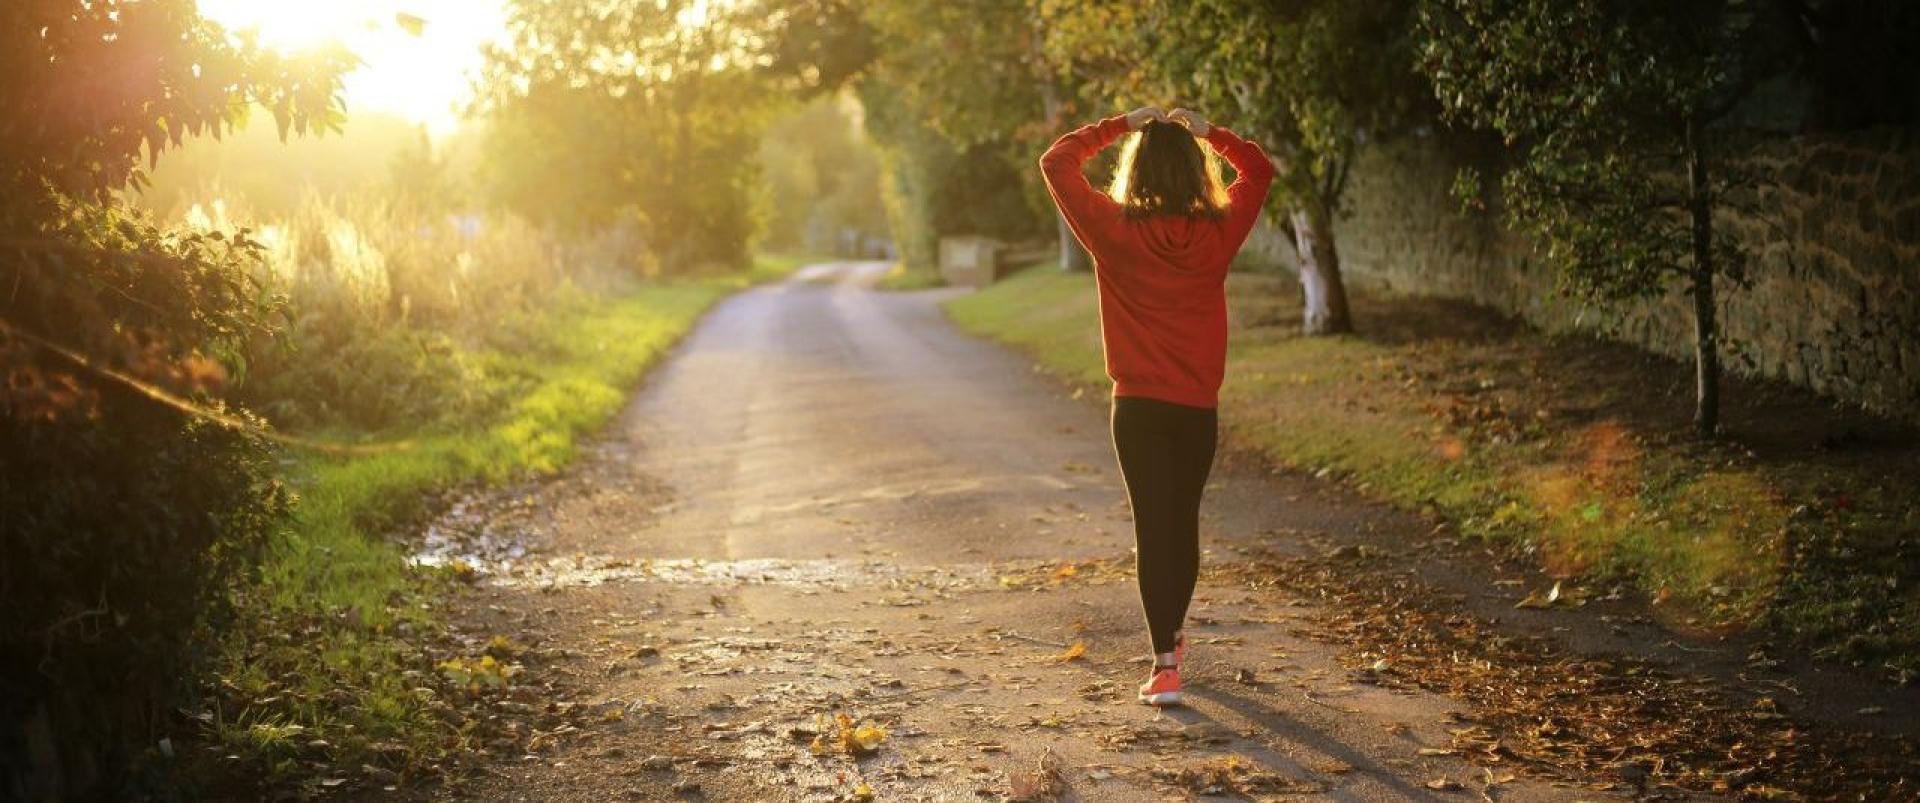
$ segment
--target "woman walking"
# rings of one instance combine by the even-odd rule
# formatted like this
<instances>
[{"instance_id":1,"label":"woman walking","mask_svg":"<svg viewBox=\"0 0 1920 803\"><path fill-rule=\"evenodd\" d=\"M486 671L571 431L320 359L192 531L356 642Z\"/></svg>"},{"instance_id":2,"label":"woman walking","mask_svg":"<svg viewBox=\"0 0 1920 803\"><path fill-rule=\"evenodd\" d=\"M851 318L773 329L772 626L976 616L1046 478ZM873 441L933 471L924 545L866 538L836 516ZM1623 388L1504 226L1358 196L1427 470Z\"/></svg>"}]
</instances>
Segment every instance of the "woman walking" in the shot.
<instances>
[{"instance_id":1,"label":"woman walking","mask_svg":"<svg viewBox=\"0 0 1920 803\"><path fill-rule=\"evenodd\" d=\"M1094 258L1106 368L1113 382L1112 439L1133 512L1140 592L1155 659L1151 678L1139 690L1139 700L1156 706L1180 703L1179 665L1186 649L1182 628L1199 573L1198 513L1215 450L1217 394L1223 378L1227 335L1224 281L1229 265L1255 223L1275 172L1261 148L1185 109L1144 108L1071 131L1053 144L1039 161L1052 197L1074 233ZM1130 132L1108 193L1097 192L1082 172L1087 160ZM1222 189L1218 164L1199 145L1202 139L1238 173L1233 185Z\"/></svg>"}]
</instances>

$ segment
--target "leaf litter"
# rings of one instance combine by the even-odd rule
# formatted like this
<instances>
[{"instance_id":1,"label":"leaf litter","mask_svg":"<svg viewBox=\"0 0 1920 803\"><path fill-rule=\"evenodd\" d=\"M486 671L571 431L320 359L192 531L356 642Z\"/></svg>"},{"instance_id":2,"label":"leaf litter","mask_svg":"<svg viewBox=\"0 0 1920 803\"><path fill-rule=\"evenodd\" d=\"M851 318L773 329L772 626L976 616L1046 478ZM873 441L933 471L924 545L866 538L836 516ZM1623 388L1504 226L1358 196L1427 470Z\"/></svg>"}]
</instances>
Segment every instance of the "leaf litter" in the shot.
<instances>
[{"instance_id":1,"label":"leaf litter","mask_svg":"<svg viewBox=\"0 0 1920 803\"><path fill-rule=\"evenodd\" d=\"M1303 634L1344 648L1342 660L1376 684L1440 692L1474 706L1450 732L1459 755L1482 765L1522 765L1566 778L1599 778L1590 788L1640 791L1659 786L1769 800L1906 798L1920 795L1914 781L1920 749L1911 742L1870 732L1805 726L1780 713L1776 702L1701 676L1681 675L1629 656L1596 657L1564 652L1545 639L1500 633L1491 623L1432 603L1433 592L1409 571L1289 556L1258 550L1216 572L1256 588L1288 588L1290 593L1318 598L1315 625ZM1575 604L1563 590L1534 593L1538 606ZM1381 671L1385 655L1392 655L1390 671Z\"/></svg>"}]
</instances>

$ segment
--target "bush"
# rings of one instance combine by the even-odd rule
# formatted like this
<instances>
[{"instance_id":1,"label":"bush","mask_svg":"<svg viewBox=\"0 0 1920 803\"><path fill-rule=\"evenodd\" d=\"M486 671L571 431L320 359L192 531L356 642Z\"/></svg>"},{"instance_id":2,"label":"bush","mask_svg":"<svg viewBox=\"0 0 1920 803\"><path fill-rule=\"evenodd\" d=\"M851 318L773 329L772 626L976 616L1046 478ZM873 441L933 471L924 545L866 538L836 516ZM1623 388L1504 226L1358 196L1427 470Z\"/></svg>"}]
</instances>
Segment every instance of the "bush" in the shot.
<instances>
[{"instance_id":1,"label":"bush","mask_svg":"<svg viewBox=\"0 0 1920 803\"><path fill-rule=\"evenodd\" d=\"M474 346L493 336L503 322L546 306L557 290L609 269L625 246L617 232L568 244L512 215L460 213L370 191L333 199L310 192L288 216L257 218L214 185L178 215L184 226L207 233L246 227L257 230L264 257L258 280L286 298L289 318L284 337L254 340L246 350L247 376L237 398L284 429L359 434L404 427L412 431L475 418L514 390L511 376L487 376L493 368L475 357Z\"/></svg>"},{"instance_id":2,"label":"bush","mask_svg":"<svg viewBox=\"0 0 1920 803\"><path fill-rule=\"evenodd\" d=\"M246 341L268 336L279 303L252 279L260 248L243 238L164 232L137 215L52 194L41 200L64 213L49 220L0 216L6 230L38 246L21 258L0 263L0 281L16 289L0 316L0 364L8 374L0 405L0 509L5 512L0 534L0 595L8 601L0 617L0 777L15 779L0 794L49 798L92 796L125 783L125 768L169 711L194 663L195 627L220 620L224 589L244 578L258 550L286 519L291 494L272 478L273 459L256 419L215 402Z\"/></svg>"},{"instance_id":3,"label":"bush","mask_svg":"<svg viewBox=\"0 0 1920 803\"><path fill-rule=\"evenodd\" d=\"M0 447L9 457L0 467L0 509L8 510L0 545L7 557L0 571L0 592L9 602L0 618L0 750L1 761L30 757L26 766L1 767L17 786L0 789L0 796L55 799L125 783L116 769L129 766L142 745L151 748L172 702L182 697L202 656L193 647L197 625L218 626L225 614L226 589L249 574L259 550L284 521L292 496L272 475L272 455L258 438L223 425L190 420L131 391L103 392L99 420L35 426L11 417L0 419Z\"/></svg>"}]
</instances>

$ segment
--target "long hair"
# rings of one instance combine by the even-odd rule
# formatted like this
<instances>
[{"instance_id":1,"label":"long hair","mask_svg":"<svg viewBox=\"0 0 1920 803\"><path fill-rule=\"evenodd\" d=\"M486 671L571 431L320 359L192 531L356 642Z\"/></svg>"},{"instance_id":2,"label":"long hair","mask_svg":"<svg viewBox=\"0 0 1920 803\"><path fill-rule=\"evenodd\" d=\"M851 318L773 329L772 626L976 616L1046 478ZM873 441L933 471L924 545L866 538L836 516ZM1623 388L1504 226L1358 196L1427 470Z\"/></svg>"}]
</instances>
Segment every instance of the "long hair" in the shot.
<instances>
[{"instance_id":1,"label":"long hair","mask_svg":"<svg viewBox=\"0 0 1920 803\"><path fill-rule=\"evenodd\" d=\"M1186 127L1171 122L1151 121L1129 137L1121 152L1109 193L1123 208L1129 218L1168 216L1216 218L1223 216L1228 203L1218 158L1202 146Z\"/></svg>"}]
</instances>

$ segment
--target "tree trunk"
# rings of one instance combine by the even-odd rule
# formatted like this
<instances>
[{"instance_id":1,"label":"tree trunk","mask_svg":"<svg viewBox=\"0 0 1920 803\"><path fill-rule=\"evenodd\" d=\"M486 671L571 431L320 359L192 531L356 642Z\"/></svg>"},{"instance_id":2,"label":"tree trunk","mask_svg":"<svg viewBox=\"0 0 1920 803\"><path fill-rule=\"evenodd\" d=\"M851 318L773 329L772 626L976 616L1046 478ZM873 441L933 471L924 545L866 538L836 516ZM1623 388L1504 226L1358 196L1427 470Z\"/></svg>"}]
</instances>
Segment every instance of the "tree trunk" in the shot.
<instances>
[{"instance_id":1,"label":"tree trunk","mask_svg":"<svg viewBox=\"0 0 1920 803\"><path fill-rule=\"evenodd\" d=\"M1696 404L1694 420L1696 430L1703 438L1716 435L1719 422L1719 386L1720 372L1714 284L1715 274L1712 247L1712 203L1706 175L1705 159L1695 123L1689 121L1686 127L1692 255L1691 292L1694 305L1696 366Z\"/></svg>"},{"instance_id":2,"label":"tree trunk","mask_svg":"<svg viewBox=\"0 0 1920 803\"><path fill-rule=\"evenodd\" d=\"M1057 227L1060 249L1060 264L1065 272L1088 272L1092 270L1092 260L1090 255L1077 239L1064 217L1056 212Z\"/></svg>"},{"instance_id":3,"label":"tree trunk","mask_svg":"<svg viewBox=\"0 0 1920 803\"><path fill-rule=\"evenodd\" d=\"M1065 218L1056 209L1056 228L1062 269L1067 272L1088 272L1092 270L1092 259L1073 233ZM1042 103L1042 112L1049 125L1058 126L1060 122L1059 118L1064 104L1060 96L1060 90L1049 73L1043 73L1038 82ZM1035 62L1044 64L1044 55L1039 49L1040 36L1033 37Z\"/></svg>"},{"instance_id":4,"label":"tree trunk","mask_svg":"<svg viewBox=\"0 0 1920 803\"><path fill-rule=\"evenodd\" d=\"M1353 329L1348 303L1335 246L1330 210L1316 202L1310 202L1290 214L1299 266L1299 275L1304 293L1303 332L1310 336L1350 333Z\"/></svg>"}]
</instances>

